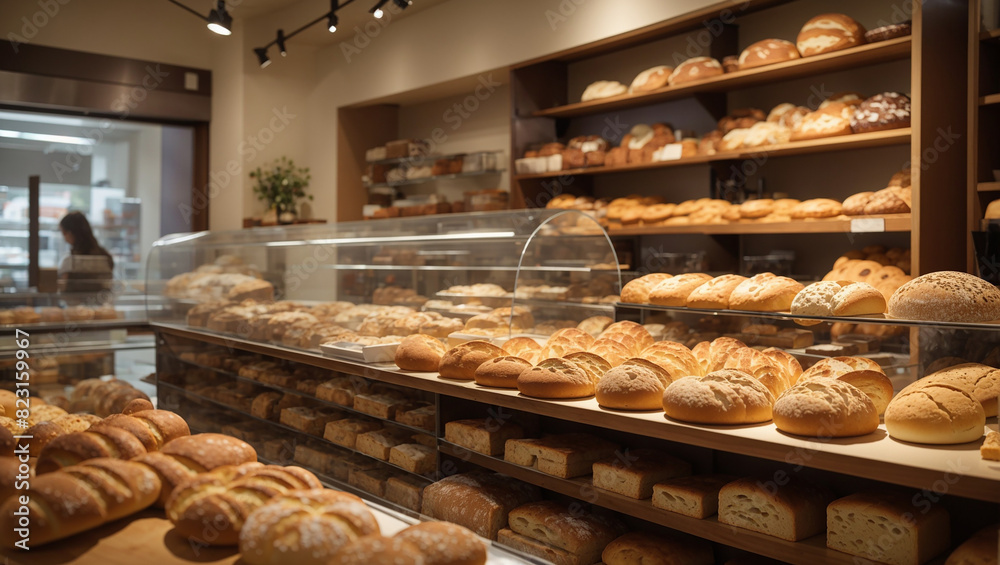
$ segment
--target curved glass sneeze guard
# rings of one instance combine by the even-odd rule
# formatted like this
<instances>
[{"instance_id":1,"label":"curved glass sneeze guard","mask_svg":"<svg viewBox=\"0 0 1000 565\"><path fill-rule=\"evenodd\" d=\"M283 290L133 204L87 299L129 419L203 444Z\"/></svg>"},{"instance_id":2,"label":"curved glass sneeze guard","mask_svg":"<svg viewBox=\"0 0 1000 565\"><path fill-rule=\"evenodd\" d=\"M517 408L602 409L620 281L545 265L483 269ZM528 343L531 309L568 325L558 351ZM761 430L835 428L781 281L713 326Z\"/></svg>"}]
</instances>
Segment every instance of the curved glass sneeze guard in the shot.
<instances>
[{"instance_id":1,"label":"curved glass sneeze guard","mask_svg":"<svg viewBox=\"0 0 1000 565\"><path fill-rule=\"evenodd\" d=\"M351 223L181 234L165 237L154 245L148 261L147 291L159 308L149 310L150 321L232 333L239 324L218 313L220 309L253 305L245 299L291 301L308 306L324 305L319 311L340 313L343 306L359 306L353 314L320 318L320 323L337 324L367 336L360 327L367 309L401 306L426 313L432 318L445 317L438 337L445 337L444 327L486 337L509 337L509 313L495 309L512 307L518 286L517 304L538 313L540 327L518 329L550 332L559 327L544 321L567 323L600 314L611 317L621 284L616 255L603 229L587 214L554 210L526 210L417 217ZM397 326L381 338L416 333L416 328ZM247 322L275 314L273 308L247 314ZM302 343L286 338L277 343L295 347ZM260 339L276 342L268 330ZM215 316L217 323L207 324L207 316Z\"/></svg>"}]
</instances>

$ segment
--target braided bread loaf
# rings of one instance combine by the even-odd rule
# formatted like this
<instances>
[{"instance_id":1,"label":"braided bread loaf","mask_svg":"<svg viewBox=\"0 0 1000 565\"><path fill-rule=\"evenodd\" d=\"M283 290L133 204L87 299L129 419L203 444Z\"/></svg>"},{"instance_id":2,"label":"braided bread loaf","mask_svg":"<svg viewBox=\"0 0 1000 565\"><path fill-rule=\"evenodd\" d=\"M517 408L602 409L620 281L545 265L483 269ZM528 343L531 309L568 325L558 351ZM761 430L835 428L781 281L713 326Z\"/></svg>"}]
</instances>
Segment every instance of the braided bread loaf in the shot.
<instances>
[{"instance_id":1,"label":"braided bread loaf","mask_svg":"<svg viewBox=\"0 0 1000 565\"><path fill-rule=\"evenodd\" d=\"M252 565L280 565L286 563L301 565L325 565L341 548L363 536L381 533L374 516L361 499L353 495L333 490L317 489L278 496L250 514L239 535L240 550L243 560Z\"/></svg>"},{"instance_id":2,"label":"braided bread loaf","mask_svg":"<svg viewBox=\"0 0 1000 565\"><path fill-rule=\"evenodd\" d=\"M149 466L158 475L162 483L161 491L156 507L164 507L172 493L178 485L187 481L199 474L224 466L233 466L257 461L257 453L253 447L239 439L222 434L204 433L175 439L165 444L159 451L142 454L132 460Z\"/></svg>"},{"instance_id":3,"label":"braided bread loaf","mask_svg":"<svg viewBox=\"0 0 1000 565\"><path fill-rule=\"evenodd\" d=\"M200 475L178 486L167 501L166 514L180 535L207 545L234 545L238 543L240 531L251 513L275 496L296 491L323 488L318 479L310 472L295 466L286 467L249 463L244 465L222 467Z\"/></svg>"},{"instance_id":4,"label":"braided bread loaf","mask_svg":"<svg viewBox=\"0 0 1000 565\"><path fill-rule=\"evenodd\" d=\"M190 431L185 421L179 415L163 410L149 410L127 415L113 415L84 431L67 434L54 438L40 451L37 467L38 474L43 474L90 459L101 457L129 460L144 453L156 451L169 440L189 435Z\"/></svg>"},{"instance_id":5,"label":"braided bread loaf","mask_svg":"<svg viewBox=\"0 0 1000 565\"><path fill-rule=\"evenodd\" d=\"M29 442L29 452L32 457L38 457L44 447L55 438L72 433L85 431L93 425L102 421L100 417L90 414L64 414L52 420L38 423L27 429L24 434L32 437L33 441Z\"/></svg>"},{"instance_id":6,"label":"braided bread loaf","mask_svg":"<svg viewBox=\"0 0 1000 565\"><path fill-rule=\"evenodd\" d=\"M160 483L155 474L145 466L136 463L114 459L98 458L36 478L32 481L27 528L30 532L30 544L31 548L81 532L135 513L147 507L155 501L159 493ZM0 508L0 542L6 547L13 547L20 538L15 530L22 527L14 513L21 505L18 497L10 497Z\"/></svg>"}]
</instances>

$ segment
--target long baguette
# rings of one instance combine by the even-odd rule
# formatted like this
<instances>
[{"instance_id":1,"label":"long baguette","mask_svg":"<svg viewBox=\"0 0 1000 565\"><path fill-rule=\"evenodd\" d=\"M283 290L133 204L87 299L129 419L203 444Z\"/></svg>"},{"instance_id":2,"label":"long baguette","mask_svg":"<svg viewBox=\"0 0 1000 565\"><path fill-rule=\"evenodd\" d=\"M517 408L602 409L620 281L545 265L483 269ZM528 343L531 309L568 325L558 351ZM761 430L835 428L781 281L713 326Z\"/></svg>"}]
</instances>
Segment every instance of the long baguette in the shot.
<instances>
[{"instance_id":1,"label":"long baguette","mask_svg":"<svg viewBox=\"0 0 1000 565\"><path fill-rule=\"evenodd\" d=\"M0 508L0 543L9 548L25 546L32 548L81 532L135 513L151 505L159 495L160 482L155 473L144 465L116 459L98 458L35 478L31 485L31 493L26 505L22 505L21 496L11 496ZM27 507L27 525L22 526L20 520L23 516L14 515L23 506Z\"/></svg>"},{"instance_id":2,"label":"long baguette","mask_svg":"<svg viewBox=\"0 0 1000 565\"><path fill-rule=\"evenodd\" d=\"M205 433L175 439L167 443L157 452L143 454L132 460L149 466L158 475L162 483L161 493L156 503L156 507L164 507L168 499L177 486L193 478L197 475L224 466L234 466L257 461L257 454L252 446L236 438L220 434Z\"/></svg>"}]
</instances>

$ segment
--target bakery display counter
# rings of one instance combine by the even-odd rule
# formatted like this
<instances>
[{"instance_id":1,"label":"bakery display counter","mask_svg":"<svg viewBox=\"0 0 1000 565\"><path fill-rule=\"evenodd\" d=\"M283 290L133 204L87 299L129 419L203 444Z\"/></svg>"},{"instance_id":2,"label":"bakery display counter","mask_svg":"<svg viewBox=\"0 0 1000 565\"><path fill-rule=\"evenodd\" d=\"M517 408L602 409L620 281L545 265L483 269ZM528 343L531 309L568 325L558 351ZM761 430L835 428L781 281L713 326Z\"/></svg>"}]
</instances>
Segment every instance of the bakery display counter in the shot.
<instances>
[{"instance_id":1,"label":"bakery display counter","mask_svg":"<svg viewBox=\"0 0 1000 565\"><path fill-rule=\"evenodd\" d=\"M655 225L609 226L608 233L613 236L635 236L681 234L700 234L711 235L734 234L798 234L821 233L862 233L907 232L911 231L911 214L888 214L853 217L842 216L822 219L780 222L765 222L743 221L724 223L676 225Z\"/></svg>"},{"instance_id":2,"label":"bakery display counter","mask_svg":"<svg viewBox=\"0 0 1000 565\"><path fill-rule=\"evenodd\" d=\"M665 161L658 161L612 166L604 166L568 169L551 172L513 175L515 181L561 177L589 176L658 169L672 167L698 165L736 160L770 159L776 157L861 149L894 145L909 145L911 141L911 129L907 127L868 133L862 133L800 141L794 141L766 147L746 149L738 151L718 151L711 155L698 155Z\"/></svg>"},{"instance_id":3,"label":"bakery display counter","mask_svg":"<svg viewBox=\"0 0 1000 565\"><path fill-rule=\"evenodd\" d=\"M948 488L948 494L979 500L1000 503L1000 463L981 459L979 441L951 446L927 446L908 443L889 438L882 423L876 432L861 437L820 440L788 435L776 430L771 423L753 426L698 426L670 420L661 412L634 412L602 408L594 398L567 400L547 400L527 397L514 390L484 387L472 382L440 378L436 373L414 373L359 363L330 359L316 353L253 342L180 327L163 325L156 328L163 333L345 373L360 375L377 381L574 422L583 422L607 429L782 462L807 461L809 467L922 489L933 490L944 475L957 478ZM997 430L997 419L988 419L987 427Z\"/></svg>"},{"instance_id":4,"label":"bakery display counter","mask_svg":"<svg viewBox=\"0 0 1000 565\"><path fill-rule=\"evenodd\" d=\"M648 105L710 92L727 92L735 89L759 86L771 83L850 69L908 58L911 50L911 38L907 36L814 56L772 64L767 66L731 72L699 81L664 87L652 91L627 94L575 103L533 111L531 117L568 118Z\"/></svg>"}]
</instances>

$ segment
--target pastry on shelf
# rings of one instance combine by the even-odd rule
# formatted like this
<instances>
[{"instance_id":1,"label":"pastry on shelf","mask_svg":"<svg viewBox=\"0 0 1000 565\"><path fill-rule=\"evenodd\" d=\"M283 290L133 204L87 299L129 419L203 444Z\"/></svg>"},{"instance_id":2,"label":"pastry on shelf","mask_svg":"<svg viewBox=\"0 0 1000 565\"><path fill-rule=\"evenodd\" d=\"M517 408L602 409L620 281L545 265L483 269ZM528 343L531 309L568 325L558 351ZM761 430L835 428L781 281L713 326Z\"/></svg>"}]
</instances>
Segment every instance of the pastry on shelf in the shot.
<instances>
[{"instance_id":1,"label":"pastry on shelf","mask_svg":"<svg viewBox=\"0 0 1000 565\"><path fill-rule=\"evenodd\" d=\"M854 47L865 43L865 28L848 15L835 13L829 13L816 16L807 21L800 30L796 40L796 45L802 57L809 57Z\"/></svg>"}]
</instances>

